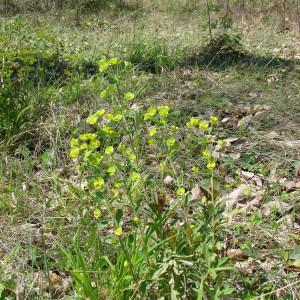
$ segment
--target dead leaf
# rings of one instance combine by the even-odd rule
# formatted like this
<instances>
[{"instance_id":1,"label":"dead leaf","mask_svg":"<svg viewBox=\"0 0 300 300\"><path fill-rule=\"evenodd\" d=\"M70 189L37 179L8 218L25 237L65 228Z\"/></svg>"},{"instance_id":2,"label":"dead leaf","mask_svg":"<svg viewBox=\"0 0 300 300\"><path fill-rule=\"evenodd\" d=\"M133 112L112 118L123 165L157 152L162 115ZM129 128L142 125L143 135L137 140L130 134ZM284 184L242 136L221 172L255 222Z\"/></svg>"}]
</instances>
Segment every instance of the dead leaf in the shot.
<instances>
[{"instance_id":1,"label":"dead leaf","mask_svg":"<svg viewBox=\"0 0 300 300\"><path fill-rule=\"evenodd\" d=\"M175 183L175 179L169 175L167 175L164 180L164 184L169 187L173 185Z\"/></svg>"},{"instance_id":2,"label":"dead leaf","mask_svg":"<svg viewBox=\"0 0 300 300\"><path fill-rule=\"evenodd\" d=\"M263 181L266 179L261 175L257 175L254 173L247 171L241 170L240 172L240 176L245 179L246 183L251 183L251 184L259 187L263 187Z\"/></svg>"},{"instance_id":3,"label":"dead leaf","mask_svg":"<svg viewBox=\"0 0 300 300\"><path fill-rule=\"evenodd\" d=\"M247 203L242 207L241 208L240 210L243 212L244 212L248 213L252 211L254 207L258 207L261 203L263 194L264 194L264 191L261 191L257 193L254 199Z\"/></svg>"},{"instance_id":4,"label":"dead leaf","mask_svg":"<svg viewBox=\"0 0 300 300\"><path fill-rule=\"evenodd\" d=\"M269 216L271 214L272 210L276 210L282 214L284 214L289 211L292 207L293 206L285 202L281 201L277 199L273 201L271 201L263 205L262 211L265 216Z\"/></svg>"},{"instance_id":5,"label":"dead leaf","mask_svg":"<svg viewBox=\"0 0 300 300\"><path fill-rule=\"evenodd\" d=\"M234 143L239 140L238 138L234 137L233 138L229 138L224 140L226 144L227 147L232 145Z\"/></svg>"},{"instance_id":6,"label":"dead leaf","mask_svg":"<svg viewBox=\"0 0 300 300\"><path fill-rule=\"evenodd\" d=\"M234 190L229 194L225 196L221 199L225 203L227 210L227 211L231 211L236 204L241 201L245 199L246 195L245 194L245 189L246 191L249 187L248 185L244 184L243 184L238 187L238 188Z\"/></svg>"},{"instance_id":7,"label":"dead leaf","mask_svg":"<svg viewBox=\"0 0 300 300\"><path fill-rule=\"evenodd\" d=\"M290 181L286 182L284 186L286 191L288 192L298 189L300 189L300 180L296 181Z\"/></svg>"},{"instance_id":8,"label":"dead leaf","mask_svg":"<svg viewBox=\"0 0 300 300\"><path fill-rule=\"evenodd\" d=\"M250 257L245 261L239 261L235 263L234 267L243 273L247 274L251 274L255 272L257 269L257 265L254 259Z\"/></svg>"},{"instance_id":9,"label":"dead leaf","mask_svg":"<svg viewBox=\"0 0 300 300\"><path fill-rule=\"evenodd\" d=\"M50 271L49 275L49 279L51 287L51 291L54 296L57 297L61 296L63 294L70 288L71 284L71 278L64 273L58 273Z\"/></svg>"},{"instance_id":10,"label":"dead leaf","mask_svg":"<svg viewBox=\"0 0 300 300\"><path fill-rule=\"evenodd\" d=\"M252 119L252 115L250 115L243 117L240 121L239 119L238 126L238 127L242 126L242 125L247 127L251 121Z\"/></svg>"},{"instance_id":11,"label":"dead leaf","mask_svg":"<svg viewBox=\"0 0 300 300\"><path fill-rule=\"evenodd\" d=\"M191 200L193 201L197 201L200 200L201 196L201 191L199 187L199 185L195 185L195 187L193 188L191 192L192 194Z\"/></svg>"},{"instance_id":12,"label":"dead leaf","mask_svg":"<svg viewBox=\"0 0 300 300\"><path fill-rule=\"evenodd\" d=\"M251 98L256 98L258 96L257 93L253 92L250 92L249 95Z\"/></svg>"},{"instance_id":13,"label":"dead leaf","mask_svg":"<svg viewBox=\"0 0 300 300\"><path fill-rule=\"evenodd\" d=\"M231 118L230 117L226 117L224 118L220 121L224 124L229 122Z\"/></svg>"},{"instance_id":14,"label":"dead leaf","mask_svg":"<svg viewBox=\"0 0 300 300\"><path fill-rule=\"evenodd\" d=\"M286 140L282 141L278 141L278 143L284 146L286 146L292 148L300 148L300 140L294 140L292 141Z\"/></svg>"},{"instance_id":15,"label":"dead leaf","mask_svg":"<svg viewBox=\"0 0 300 300\"><path fill-rule=\"evenodd\" d=\"M246 259L248 257L244 252L243 250L239 249L228 249L227 254L229 258L233 261L238 261Z\"/></svg>"},{"instance_id":16,"label":"dead leaf","mask_svg":"<svg viewBox=\"0 0 300 300\"><path fill-rule=\"evenodd\" d=\"M298 271L300 271L300 259L296 259L298 260L294 260L289 262L289 266Z\"/></svg>"},{"instance_id":17,"label":"dead leaf","mask_svg":"<svg viewBox=\"0 0 300 300\"><path fill-rule=\"evenodd\" d=\"M295 169L295 177L300 179L300 162L298 162Z\"/></svg>"}]
</instances>

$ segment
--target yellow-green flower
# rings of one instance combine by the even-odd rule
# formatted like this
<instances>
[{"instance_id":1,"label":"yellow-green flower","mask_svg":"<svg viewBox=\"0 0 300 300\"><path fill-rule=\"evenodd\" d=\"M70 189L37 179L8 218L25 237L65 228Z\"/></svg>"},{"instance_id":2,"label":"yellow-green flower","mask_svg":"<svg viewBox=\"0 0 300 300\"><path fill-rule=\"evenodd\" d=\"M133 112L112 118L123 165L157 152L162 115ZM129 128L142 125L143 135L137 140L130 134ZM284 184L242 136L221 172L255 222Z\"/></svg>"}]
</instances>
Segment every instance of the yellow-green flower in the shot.
<instances>
[{"instance_id":1,"label":"yellow-green flower","mask_svg":"<svg viewBox=\"0 0 300 300\"><path fill-rule=\"evenodd\" d=\"M116 91L116 85L111 85L109 86L104 90L100 93L100 98L102 99L106 98L110 95Z\"/></svg>"},{"instance_id":2,"label":"yellow-green flower","mask_svg":"<svg viewBox=\"0 0 300 300\"><path fill-rule=\"evenodd\" d=\"M115 228L114 233L116 236L121 236L122 234L122 227L119 226Z\"/></svg>"},{"instance_id":3,"label":"yellow-green flower","mask_svg":"<svg viewBox=\"0 0 300 300\"><path fill-rule=\"evenodd\" d=\"M117 65L121 63L121 60L118 58L112 58L108 60L108 63L111 65Z\"/></svg>"},{"instance_id":4,"label":"yellow-green flower","mask_svg":"<svg viewBox=\"0 0 300 300\"><path fill-rule=\"evenodd\" d=\"M79 146L79 140L77 139L72 139L71 142L71 146L74 147Z\"/></svg>"},{"instance_id":5,"label":"yellow-green flower","mask_svg":"<svg viewBox=\"0 0 300 300\"><path fill-rule=\"evenodd\" d=\"M110 155L114 152L114 150L113 146L108 146L105 150L105 154Z\"/></svg>"},{"instance_id":6,"label":"yellow-green flower","mask_svg":"<svg viewBox=\"0 0 300 300\"><path fill-rule=\"evenodd\" d=\"M192 168L192 172L195 174L199 174L200 171L198 167L194 166Z\"/></svg>"},{"instance_id":7,"label":"yellow-green flower","mask_svg":"<svg viewBox=\"0 0 300 300\"><path fill-rule=\"evenodd\" d=\"M93 149L97 149L100 145L100 141L96 139L94 139L90 141L90 145Z\"/></svg>"},{"instance_id":8,"label":"yellow-green flower","mask_svg":"<svg viewBox=\"0 0 300 300\"><path fill-rule=\"evenodd\" d=\"M114 188L118 189L121 188L121 183L119 182L115 182L114 184Z\"/></svg>"},{"instance_id":9,"label":"yellow-green flower","mask_svg":"<svg viewBox=\"0 0 300 300\"><path fill-rule=\"evenodd\" d=\"M185 193L185 188L181 187L177 189L176 194L179 196L183 196Z\"/></svg>"},{"instance_id":10,"label":"yellow-green flower","mask_svg":"<svg viewBox=\"0 0 300 300\"><path fill-rule=\"evenodd\" d=\"M147 110L147 111L144 116L144 120L147 121L151 119L156 115L157 111L158 110L154 107L149 107Z\"/></svg>"},{"instance_id":11,"label":"yellow-green flower","mask_svg":"<svg viewBox=\"0 0 300 300\"><path fill-rule=\"evenodd\" d=\"M169 106L159 106L158 109L158 114L161 116L167 116L169 112L170 109Z\"/></svg>"},{"instance_id":12,"label":"yellow-green flower","mask_svg":"<svg viewBox=\"0 0 300 300\"><path fill-rule=\"evenodd\" d=\"M222 147L226 146L226 142L223 140L218 140L217 142L217 146L218 145Z\"/></svg>"},{"instance_id":13,"label":"yellow-green flower","mask_svg":"<svg viewBox=\"0 0 300 300\"><path fill-rule=\"evenodd\" d=\"M113 65L117 65L121 63L121 62L122 61L117 58L113 58L109 59L101 59L98 63L99 68L100 72L104 72L107 71L108 68Z\"/></svg>"},{"instance_id":14,"label":"yellow-green flower","mask_svg":"<svg viewBox=\"0 0 300 300\"><path fill-rule=\"evenodd\" d=\"M205 150L202 152L202 156L207 159L209 159L213 156L212 155L208 150Z\"/></svg>"},{"instance_id":15,"label":"yellow-green flower","mask_svg":"<svg viewBox=\"0 0 300 300\"><path fill-rule=\"evenodd\" d=\"M135 95L133 93L129 92L128 92L124 94L124 98L126 101L130 101L134 99L135 97Z\"/></svg>"},{"instance_id":16,"label":"yellow-green flower","mask_svg":"<svg viewBox=\"0 0 300 300\"><path fill-rule=\"evenodd\" d=\"M175 138L171 137L166 140L166 145L170 148L174 146L176 142Z\"/></svg>"},{"instance_id":17,"label":"yellow-green flower","mask_svg":"<svg viewBox=\"0 0 300 300\"><path fill-rule=\"evenodd\" d=\"M130 161L131 163L132 161L132 163L136 161L136 155L129 149L128 148L125 152L127 156Z\"/></svg>"},{"instance_id":18,"label":"yellow-green flower","mask_svg":"<svg viewBox=\"0 0 300 300\"><path fill-rule=\"evenodd\" d=\"M95 115L98 117L100 117L104 115L105 114L105 110L103 109L99 109L101 110L96 111Z\"/></svg>"},{"instance_id":19,"label":"yellow-green flower","mask_svg":"<svg viewBox=\"0 0 300 300\"><path fill-rule=\"evenodd\" d=\"M108 59L101 59L98 64L100 72L105 72L108 68L110 65L108 61L106 60Z\"/></svg>"},{"instance_id":20,"label":"yellow-green flower","mask_svg":"<svg viewBox=\"0 0 300 300\"><path fill-rule=\"evenodd\" d=\"M108 126L110 125L105 125L107 126L104 126L102 130L103 130L103 132L107 133L105 134L109 134L113 133L113 131L112 127Z\"/></svg>"},{"instance_id":21,"label":"yellow-green flower","mask_svg":"<svg viewBox=\"0 0 300 300\"><path fill-rule=\"evenodd\" d=\"M210 123L213 125L217 125L218 123L218 118L215 116L211 116L210 119Z\"/></svg>"},{"instance_id":22,"label":"yellow-green flower","mask_svg":"<svg viewBox=\"0 0 300 300\"><path fill-rule=\"evenodd\" d=\"M214 160L210 160L212 161L208 162L207 167L207 169L212 170L216 167L216 164Z\"/></svg>"},{"instance_id":23,"label":"yellow-green flower","mask_svg":"<svg viewBox=\"0 0 300 300\"><path fill-rule=\"evenodd\" d=\"M94 179L93 184L94 188L97 189L101 189L103 187L104 183L104 179L101 177L96 177L98 178Z\"/></svg>"},{"instance_id":24,"label":"yellow-green flower","mask_svg":"<svg viewBox=\"0 0 300 300\"><path fill-rule=\"evenodd\" d=\"M137 223L140 221L138 216L134 216L133 219L134 222Z\"/></svg>"},{"instance_id":25,"label":"yellow-green flower","mask_svg":"<svg viewBox=\"0 0 300 300\"><path fill-rule=\"evenodd\" d=\"M111 177L112 176L116 173L117 168L116 167L116 166L112 166L108 168L107 171Z\"/></svg>"},{"instance_id":26,"label":"yellow-green flower","mask_svg":"<svg viewBox=\"0 0 300 300\"><path fill-rule=\"evenodd\" d=\"M80 150L82 150L87 149L88 145L87 143L84 143L80 145Z\"/></svg>"},{"instance_id":27,"label":"yellow-green flower","mask_svg":"<svg viewBox=\"0 0 300 300\"><path fill-rule=\"evenodd\" d=\"M97 136L96 134L92 133L84 133L86 134L81 134L79 137L80 140L85 141L91 140L96 138Z\"/></svg>"},{"instance_id":28,"label":"yellow-green flower","mask_svg":"<svg viewBox=\"0 0 300 300\"><path fill-rule=\"evenodd\" d=\"M71 159L76 160L78 158L80 151L79 147L74 146L76 147L71 147L70 154Z\"/></svg>"},{"instance_id":29,"label":"yellow-green flower","mask_svg":"<svg viewBox=\"0 0 300 300\"><path fill-rule=\"evenodd\" d=\"M100 210L101 209L96 208L93 213L95 219L101 218L100 217L102 214Z\"/></svg>"},{"instance_id":30,"label":"yellow-green flower","mask_svg":"<svg viewBox=\"0 0 300 300\"><path fill-rule=\"evenodd\" d=\"M150 128L149 132L149 136L152 137L153 136L157 133L157 129L154 127L152 128Z\"/></svg>"},{"instance_id":31,"label":"yellow-green flower","mask_svg":"<svg viewBox=\"0 0 300 300\"><path fill-rule=\"evenodd\" d=\"M136 172L132 172L130 176L130 180L134 182L139 181L141 179L141 175L140 174Z\"/></svg>"},{"instance_id":32,"label":"yellow-green flower","mask_svg":"<svg viewBox=\"0 0 300 300\"><path fill-rule=\"evenodd\" d=\"M199 119L195 117L191 117L188 123L187 122L187 127L192 128L198 126L200 121Z\"/></svg>"},{"instance_id":33,"label":"yellow-green flower","mask_svg":"<svg viewBox=\"0 0 300 300\"><path fill-rule=\"evenodd\" d=\"M92 115L87 118L87 122L89 125L93 125L96 124L99 118L99 117L95 115Z\"/></svg>"},{"instance_id":34,"label":"yellow-green flower","mask_svg":"<svg viewBox=\"0 0 300 300\"><path fill-rule=\"evenodd\" d=\"M203 130L207 130L209 127L209 123L205 121L200 121L199 124L199 128Z\"/></svg>"},{"instance_id":35,"label":"yellow-green flower","mask_svg":"<svg viewBox=\"0 0 300 300\"><path fill-rule=\"evenodd\" d=\"M155 140L152 138L151 137L148 141L149 146L153 146L155 144Z\"/></svg>"}]
</instances>

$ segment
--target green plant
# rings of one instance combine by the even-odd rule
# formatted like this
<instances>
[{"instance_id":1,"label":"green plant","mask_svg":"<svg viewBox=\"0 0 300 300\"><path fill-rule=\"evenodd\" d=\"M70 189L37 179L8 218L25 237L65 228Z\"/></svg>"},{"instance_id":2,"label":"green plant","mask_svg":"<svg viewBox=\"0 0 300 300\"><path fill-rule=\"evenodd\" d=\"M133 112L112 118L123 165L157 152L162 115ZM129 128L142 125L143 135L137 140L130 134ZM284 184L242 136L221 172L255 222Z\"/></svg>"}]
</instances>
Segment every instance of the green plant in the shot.
<instances>
[{"instance_id":1,"label":"green plant","mask_svg":"<svg viewBox=\"0 0 300 300\"><path fill-rule=\"evenodd\" d=\"M167 45L166 41L162 40L154 40L144 37L139 37L141 38L134 39L128 47L126 56L133 64L137 65L137 68L152 72L153 73L161 73L161 72L174 69L182 59L183 55L183 50L178 47L173 50L170 50Z\"/></svg>"},{"instance_id":2,"label":"green plant","mask_svg":"<svg viewBox=\"0 0 300 300\"><path fill-rule=\"evenodd\" d=\"M222 255L222 237L224 233L222 222L222 208L218 200L218 179L216 175L217 160L212 153L215 145L224 146L224 141L212 141L212 134L219 121L213 115L209 122L193 116L186 124L178 124L175 112L168 106L151 106L143 109L133 93L125 90L122 81L132 71L130 63L115 58L99 61L99 69L106 77L108 84L105 90L100 94L100 98L110 100L110 112L103 109L98 110L87 119L90 131L71 141L70 155L77 163L77 168L80 174L87 179L89 197L92 199L91 209L96 223L93 232L93 239L100 247L89 246L93 249L98 249L91 259L84 258L80 251L80 231L74 238L74 247L64 250L68 260L68 265L77 285L78 292L84 297L95 299L106 297L112 299L131 299L135 298L150 299L164 298L177 299L188 298L207 299L219 299L232 292L231 288L224 284L224 279L231 268L226 257ZM187 157L194 158L195 165L185 164ZM100 229L102 236L98 236L96 228ZM110 251L107 255L105 249L110 247Z\"/></svg>"}]
</instances>

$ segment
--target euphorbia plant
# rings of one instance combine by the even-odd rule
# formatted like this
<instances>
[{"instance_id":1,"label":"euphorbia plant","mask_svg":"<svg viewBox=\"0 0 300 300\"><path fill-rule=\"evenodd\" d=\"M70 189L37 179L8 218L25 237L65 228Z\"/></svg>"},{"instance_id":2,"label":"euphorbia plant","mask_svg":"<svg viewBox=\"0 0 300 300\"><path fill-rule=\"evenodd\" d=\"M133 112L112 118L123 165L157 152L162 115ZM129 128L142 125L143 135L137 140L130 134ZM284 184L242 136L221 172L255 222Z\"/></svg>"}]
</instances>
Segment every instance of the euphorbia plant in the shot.
<instances>
[{"instance_id":1,"label":"euphorbia plant","mask_svg":"<svg viewBox=\"0 0 300 300\"><path fill-rule=\"evenodd\" d=\"M222 244L220 239L222 234L221 218L221 209L216 198L215 172L218 162L213 153L216 147L222 147L224 143L211 135L219 120L213 116L207 121L199 117L193 117L184 124L178 122L175 111L166 105L144 107L142 103L138 103L133 92L124 90L120 83L131 72L131 64L117 59L100 60L99 68L109 84L99 97L111 101L109 111L101 109L92 114L86 121L90 126L90 131L71 141L71 156L77 164L81 175L86 177L88 182L88 192L93 200L92 217L102 224L101 243L106 244L108 240L119 249L108 256L97 256L98 266L106 262L108 267L96 271L105 274L110 299L154 298L165 297L175 299L192 298L205 299L213 297L217 298L230 293L230 289L223 285L224 271L228 270L227 259L221 256ZM83 286L80 292L85 296L96 295L102 297L103 280L96 283L93 292ZM209 184L203 185L202 180Z\"/></svg>"}]
</instances>

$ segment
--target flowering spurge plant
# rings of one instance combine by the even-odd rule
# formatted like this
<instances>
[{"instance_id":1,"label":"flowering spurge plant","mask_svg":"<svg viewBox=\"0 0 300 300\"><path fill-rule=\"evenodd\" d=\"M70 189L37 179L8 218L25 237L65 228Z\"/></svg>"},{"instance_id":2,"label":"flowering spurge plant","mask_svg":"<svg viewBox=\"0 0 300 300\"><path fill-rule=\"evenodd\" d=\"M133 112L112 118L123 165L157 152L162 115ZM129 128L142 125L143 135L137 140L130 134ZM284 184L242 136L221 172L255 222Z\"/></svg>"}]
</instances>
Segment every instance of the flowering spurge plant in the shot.
<instances>
[{"instance_id":1,"label":"flowering spurge plant","mask_svg":"<svg viewBox=\"0 0 300 300\"><path fill-rule=\"evenodd\" d=\"M199 117L193 117L185 122L179 119L178 113L166 105L144 107L136 100L133 92L124 91L121 82L125 76L129 76L133 71L130 64L116 59L100 60L99 68L109 83L99 97L111 102L110 110L99 109L86 119L90 129L71 141L70 156L76 163L81 176L86 177L88 182L88 193L93 203L90 209L91 226L96 226L96 234L90 235L97 245L97 251L91 252L91 257L84 257L80 250L80 232L76 234L77 240L73 247L65 252L80 295L93 299L219 299L233 291L224 283L230 269L227 264L227 258L223 256L223 233L221 215L222 209L218 202L217 158L213 155L215 150L224 146L224 142L212 134L218 126L218 119L213 116L207 121Z\"/></svg>"}]
</instances>

